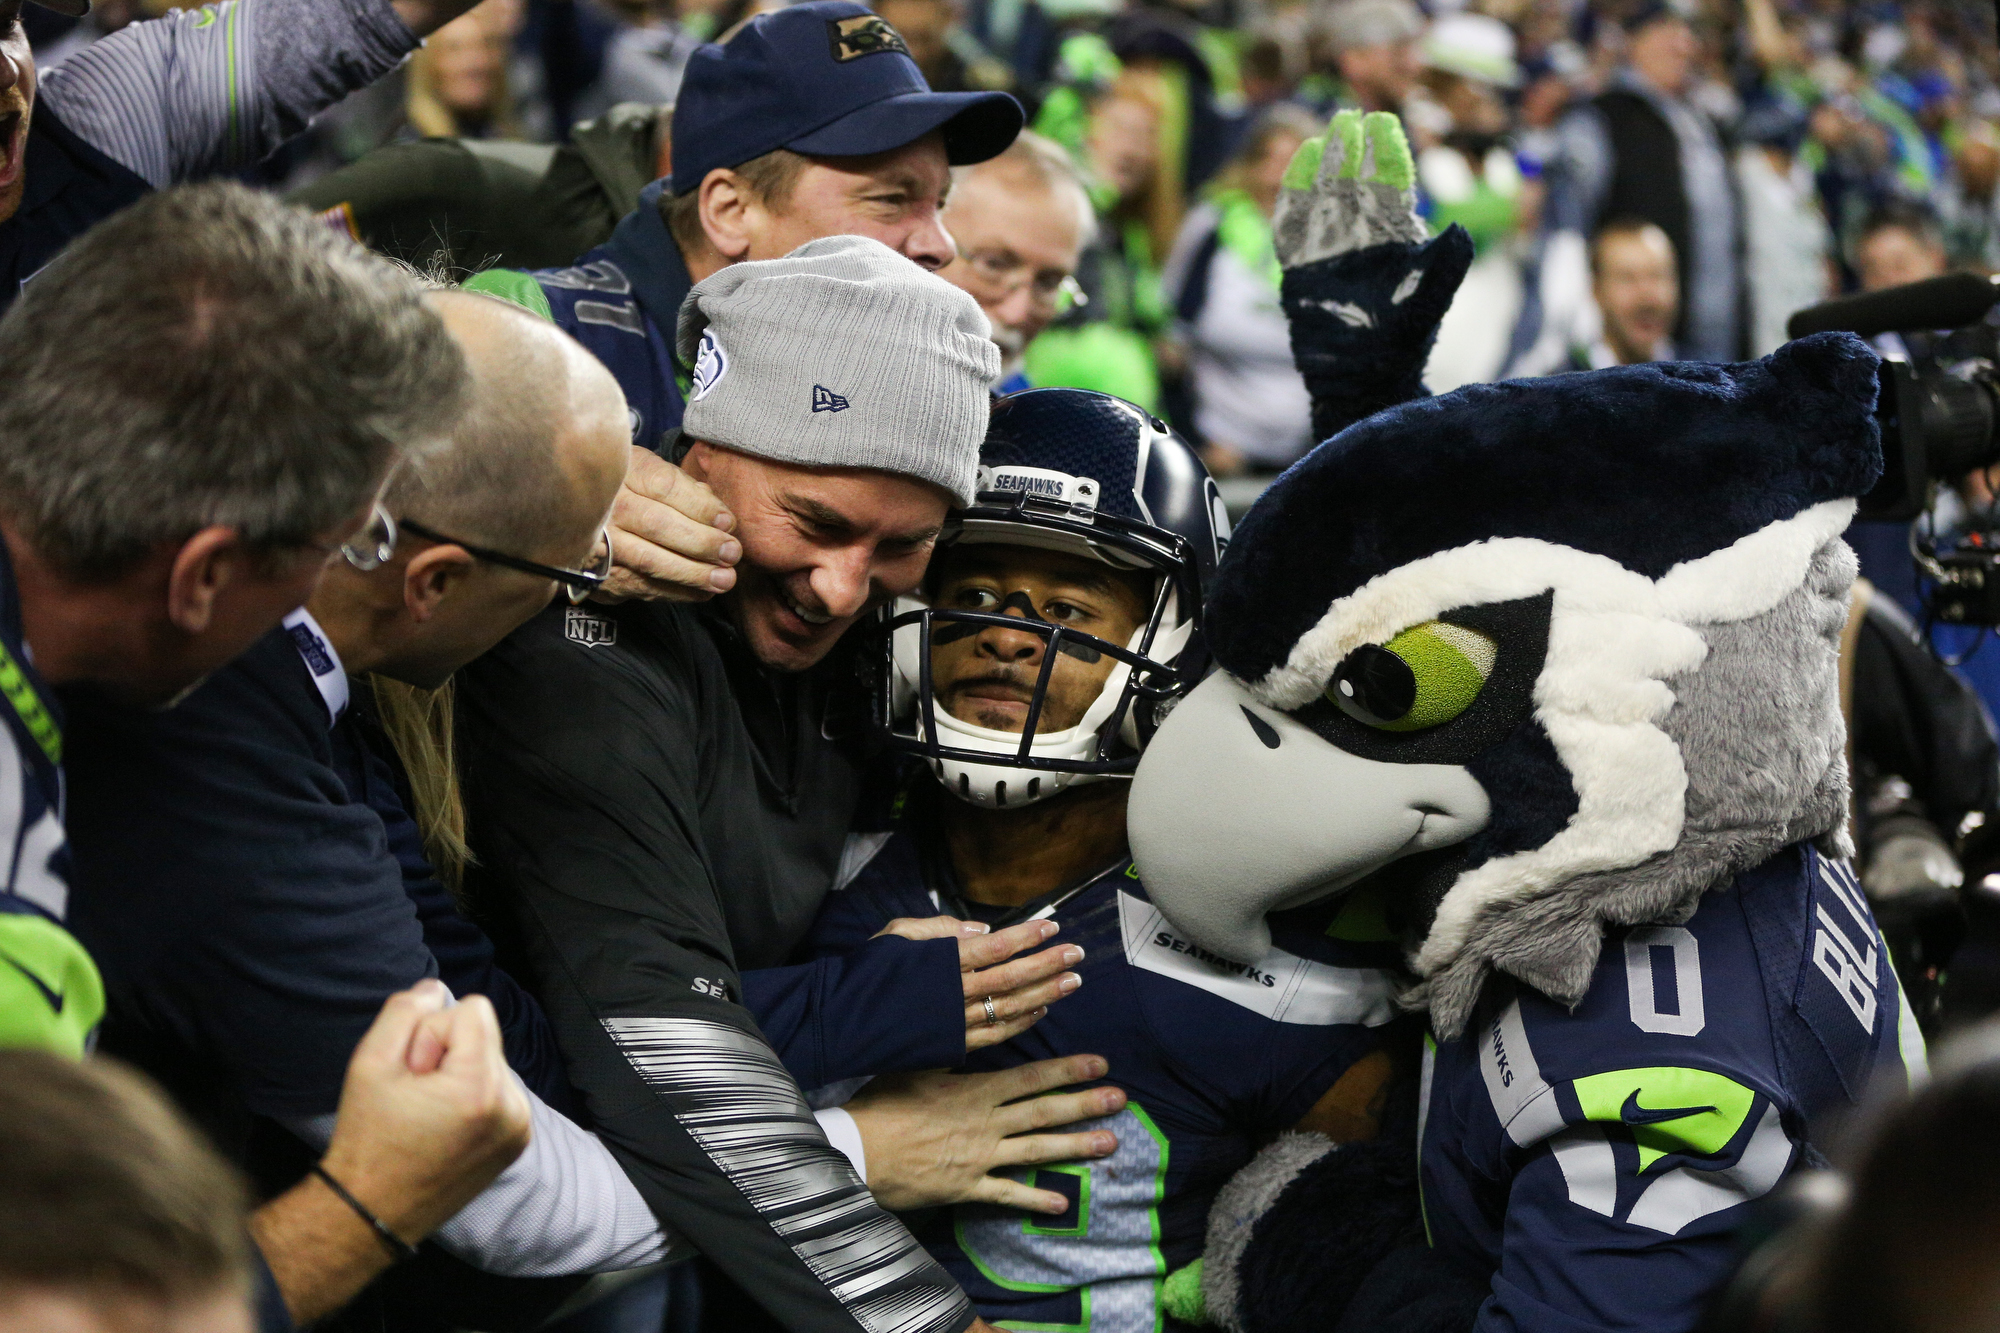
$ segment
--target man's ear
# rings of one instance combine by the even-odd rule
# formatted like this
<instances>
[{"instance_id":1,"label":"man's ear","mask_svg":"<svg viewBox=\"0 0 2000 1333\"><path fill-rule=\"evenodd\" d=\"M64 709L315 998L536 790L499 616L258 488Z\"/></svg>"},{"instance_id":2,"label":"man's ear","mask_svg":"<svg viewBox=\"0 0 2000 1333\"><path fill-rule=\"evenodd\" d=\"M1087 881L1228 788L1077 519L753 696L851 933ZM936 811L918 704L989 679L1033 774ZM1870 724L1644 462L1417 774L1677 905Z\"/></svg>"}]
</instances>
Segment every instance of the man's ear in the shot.
<instances>
[{"instance_id":1,"label":"man's ear","mask_svg":"<svg viewBox=\"0 0 2000 1333\"><path fill-rule=\"evenodd\" d=\"M211 526L202 528L184 542L174 554L167 576L167 609L169 621L185 635L198 635L206 631L213 617L217 600L228 585L246 576L251 558L235 529L224 526Z\"/></svg>"},{"instance_id":2,"label":"man's ear","mask_svg":"<svg viewBox=\"0 0 2000 1333\"><path fill-rule=\"evenodd\" d=\"M478 562L458 545L440 544L427 549L410 559L405 568L403 584L404 605L414 623L423 624L431 618L450 593L472 573Z\"/></svg>"},{"instance_id":3,"label":"man's ear","mask_svg":"<svg viewBox=\"0 0 2000 1333\"><path fill-rule=\"evenodd\" d=\"M751 250L753 231L763 208L746 181L731 169L717 168L709 172L698 188L698 216L709 243L727 263L744 259Z\"/></svg>"},{"instance_id":4,"label":"man's ear","mask_svg":"<svg viewBox=\"0 0 2000 1333\"><path fill-rule=\"evenodd\" d=\"M716 451L707 441L696 439L689 441L678 465L686 475L705 484L711 483L712 464Z\"/></svg>"}]
</instances>

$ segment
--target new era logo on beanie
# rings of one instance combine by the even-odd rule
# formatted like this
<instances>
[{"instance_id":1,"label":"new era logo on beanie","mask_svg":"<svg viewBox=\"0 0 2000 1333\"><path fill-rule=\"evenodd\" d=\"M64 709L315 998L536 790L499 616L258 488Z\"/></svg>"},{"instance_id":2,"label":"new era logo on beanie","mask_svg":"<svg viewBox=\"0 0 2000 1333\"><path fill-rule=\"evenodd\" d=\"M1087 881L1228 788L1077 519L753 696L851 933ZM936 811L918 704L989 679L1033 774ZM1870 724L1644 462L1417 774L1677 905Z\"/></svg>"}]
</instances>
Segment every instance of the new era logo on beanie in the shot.
<instances>
[{"instance_id":1,"label":"new era logo on beanie","mask_svg":"<svg viewBox=\"0 0 2000 1333\"><path fill-rule=\"evenodd\" d=\"M694 287L678 314L677 354L697 367L683 425L686 436L785 463L872 469L904 475L936 485L969 506L989 412L989 387L1000 374L1000 357L984 315L970 296L873 239L843 235L813 241L781 259L729 265Z\"/></svg>"}]
</instances>

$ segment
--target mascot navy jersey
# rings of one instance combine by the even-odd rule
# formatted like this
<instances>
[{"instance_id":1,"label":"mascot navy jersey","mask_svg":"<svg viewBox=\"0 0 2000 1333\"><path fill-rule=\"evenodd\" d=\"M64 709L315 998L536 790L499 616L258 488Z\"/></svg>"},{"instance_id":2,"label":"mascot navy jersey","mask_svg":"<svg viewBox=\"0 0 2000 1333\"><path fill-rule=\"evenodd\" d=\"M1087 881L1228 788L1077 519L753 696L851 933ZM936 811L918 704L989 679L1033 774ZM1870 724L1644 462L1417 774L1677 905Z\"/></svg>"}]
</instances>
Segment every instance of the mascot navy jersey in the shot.
<instances>
[{"instance_id":1,"label":"mascot navy jersey","mask_svg":"<svg viewBox=\"0 0 2000 1333\"><path fill-rule=\"evenodd\" d=\"M1813 1119L1828 1106L1846 1106L1877 1078L1921 1073L1923 1045L1865 901L1847 863L1795 845L1711 895L1684 925L1640 927L1610 934L1588 991L1573 1011L1522 985L1497 986L1464 1036L1427 1050L1421 1156L1424 1215L1433 1246L1474 1273L1495 1273L1478 1330L1687 1329L1699 1322L1703 1300L1739 1257L1732 1238L1747 1202L1768 1192L1829 1128Z\"/></svg>"},{"instance_id":2,"label":"mascot navy jersey","mask_svg":"<svg viewBox=\"0 0 2000 1333\"><path fill-rule=\"evenodd\" d=\"M1112 1130L1120 1145L1110 1158L1015 1173L1034 1187L1063 1193L1074 1202L1068 1214L1050 1217L982 1205L960 1205L913 1229L991 1323L1014 1328L1149 1333L1170 1323L1159 1307L1164 1277L1200 1256L1209 1207L1216 1192L1268 1137L1294 1126L1350 1066L1380 1046L1381 1029L1396 1013L1384 946L1330 937L1330 912L1290 913L1273 920L1273 951L1257 965L1233 964L1198 949L1161 917L1126 860L1077 886L1010 910L995 926L1044 915L1061 924L1058 941L1083 947L1082 986L1023 1035L968 1057L965 1069L991 1070L1056 1056L1095 1053L1109 1061L1108 1082L1127 1091L1130 1102L1120 1113L1069 1128ZM928 854L917 820L904 820L847 887L829 896L811 942L820 955L854 948L893 918L948 914L991 919L994 910L958 900L943 856Z\"/></svg>"}]
</instances>

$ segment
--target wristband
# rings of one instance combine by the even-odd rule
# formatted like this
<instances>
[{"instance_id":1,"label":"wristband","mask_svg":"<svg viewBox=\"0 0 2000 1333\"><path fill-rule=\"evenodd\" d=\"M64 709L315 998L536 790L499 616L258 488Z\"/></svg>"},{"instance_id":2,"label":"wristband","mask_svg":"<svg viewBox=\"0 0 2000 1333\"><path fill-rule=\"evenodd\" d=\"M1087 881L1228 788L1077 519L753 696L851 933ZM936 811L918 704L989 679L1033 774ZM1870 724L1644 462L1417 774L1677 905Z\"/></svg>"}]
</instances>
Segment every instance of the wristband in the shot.
<instances>
[{"instance_id":1,"label":"wristband","mask_svg":"<svg viewBox=\"0 0 2000 1333\"><path fill-rule=\"evenodd\" d=\"M418 1250L395 1233L328 1172L320 1163L314 1162L310 1170L367 1224L388 1251L395 1262L406 1262L417 1257Z\"/></svg>"}]
</instances>

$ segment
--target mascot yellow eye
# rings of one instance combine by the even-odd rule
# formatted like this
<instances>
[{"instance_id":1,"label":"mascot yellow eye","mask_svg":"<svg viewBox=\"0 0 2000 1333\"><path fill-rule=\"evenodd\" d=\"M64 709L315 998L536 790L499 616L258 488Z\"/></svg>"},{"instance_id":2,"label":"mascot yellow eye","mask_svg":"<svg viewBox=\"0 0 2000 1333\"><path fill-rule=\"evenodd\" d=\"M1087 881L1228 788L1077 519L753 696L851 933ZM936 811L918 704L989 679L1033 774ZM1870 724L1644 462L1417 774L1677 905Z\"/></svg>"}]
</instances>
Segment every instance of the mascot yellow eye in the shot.
<instances>
[{"instance_id":1,"label":"mascot yellow eye","mask_svg":"<svg viewBox=\"0 0 2000 1333\"><path fill-rule=\"evenodd\" d=\"M1344 713L1370 727L1393 732L1415 731L1443 724L1460 715L1474 702L1492 671L1498 650L1494 640L1476 631L1443 621L1429 621L1407 628L1382 645L1366 645L1350 653L1335 670L1325 696Z\"/></svg>"}]
</instances>

